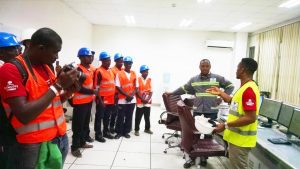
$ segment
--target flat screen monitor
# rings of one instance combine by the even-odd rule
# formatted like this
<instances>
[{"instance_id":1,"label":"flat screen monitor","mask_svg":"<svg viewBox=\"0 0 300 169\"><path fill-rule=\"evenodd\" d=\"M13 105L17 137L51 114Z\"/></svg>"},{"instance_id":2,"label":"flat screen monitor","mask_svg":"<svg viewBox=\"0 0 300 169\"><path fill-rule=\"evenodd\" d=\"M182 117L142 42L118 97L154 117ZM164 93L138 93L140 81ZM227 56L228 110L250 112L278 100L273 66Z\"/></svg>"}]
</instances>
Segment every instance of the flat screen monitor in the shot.
<instances>
[{"instance_id":1,"label":"flat screen monitor","mask_svg":"<svg viewBox=\"0 0 300 169\"><path fill-rule=\"evenodd\" d=\"M294 107L290 105L285 104L283 103L280 110L278 119L278 123L286 127L289 127L293 114L294 110Z\"/></svg>"},{"instance_id":2,"label":"flat screen monitor","mask_svg":"<svg viewBox=\"0 0 300 169\"><path fill-rule=\"evenodd\" d=\"M293 134L298 137L300 137L300 109L294 109L294 111L291 122L288 129L288 132Z\"/></svg>"},{"instance_id":3,"label":"flat screen monitor","mask_svg":"<svg viewBox=\"0 0 300 169\"><path fill-rule=\"evenodd\" d=\"M268 118L268 119L273 120L277 120L282 103L282 102L277 101L266 98L264 98L264 99L261 106L259 111L259 115L261 115Z\"/></svg>"}]
</instances>

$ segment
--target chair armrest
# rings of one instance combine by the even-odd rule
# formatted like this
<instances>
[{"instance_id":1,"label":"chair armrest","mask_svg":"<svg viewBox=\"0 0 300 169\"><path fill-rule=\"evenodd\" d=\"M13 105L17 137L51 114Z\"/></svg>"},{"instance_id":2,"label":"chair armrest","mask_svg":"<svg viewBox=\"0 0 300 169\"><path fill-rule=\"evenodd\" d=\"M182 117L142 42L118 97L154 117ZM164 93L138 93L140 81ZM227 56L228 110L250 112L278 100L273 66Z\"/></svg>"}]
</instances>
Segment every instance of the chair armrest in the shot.
<instances>
[{"instance_id":1,"label":"chair armrest","mask_svg":"<svg viewBox=\"0 0 300 169\"><path fill-rule=\"evenodd\" d=\"M166 113L174 116L178 116L179 117L178 113L174 112L170 112L166 111Z\"/></svg>"}]
</instances>

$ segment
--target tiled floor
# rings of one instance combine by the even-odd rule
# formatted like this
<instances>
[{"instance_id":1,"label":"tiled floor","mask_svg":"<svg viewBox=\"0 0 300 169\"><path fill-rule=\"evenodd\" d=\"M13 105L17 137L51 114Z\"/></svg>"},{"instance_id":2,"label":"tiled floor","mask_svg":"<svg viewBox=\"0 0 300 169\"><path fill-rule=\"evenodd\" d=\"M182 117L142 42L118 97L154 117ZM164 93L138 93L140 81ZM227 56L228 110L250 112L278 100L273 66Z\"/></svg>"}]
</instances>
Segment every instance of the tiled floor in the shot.
<instances>
[{"instance_id":1,"label":"tiled floor","mask_svg":"<svg viewBox=\"0 0 300 169\"><path fill-rule=\"evenodd\" d=\"M183 158L183 153L178 148L170 149L168 150L167 154L162 153L167 146L161 136L166 132L171 132L163 125L158 124L159 117L163 110L159 107L153 106L151 112L151 128L154 134L150 135L143 132L144 123L142 118L142 120L140 136L138 137L131 133L131 138L127 139L122 137L118 140L111 140L107 139L106 143L93 142L94 148L90 149L82 149L82 158L75 158L69 153L65 162L64 169L182 169L185 162ZM224 157L216 157L214 158L209 158L207 166L200 168L207 169L221 169L228 168L228 159ZM72 133L69 129L68 133L70 142ZM93 129L93 124L90 124L91 132ZM196 165L190 168L192 169L196 169ZM94 137L93 131L90 135Z\"/></svg>"}]
</instances>

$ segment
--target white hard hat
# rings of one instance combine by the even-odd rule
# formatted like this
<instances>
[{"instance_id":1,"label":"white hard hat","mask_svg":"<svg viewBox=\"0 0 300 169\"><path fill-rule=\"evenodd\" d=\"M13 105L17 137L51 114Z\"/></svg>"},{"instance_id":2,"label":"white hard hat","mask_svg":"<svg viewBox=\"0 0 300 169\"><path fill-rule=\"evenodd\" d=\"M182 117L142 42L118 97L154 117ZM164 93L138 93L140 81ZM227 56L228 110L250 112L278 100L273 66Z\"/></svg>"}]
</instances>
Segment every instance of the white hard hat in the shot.
<instances>
[{"instance_id":1,"label":"white hard hat","mask_svg":"<svg viewBox=\"0 0 300 169\"><path fill-rule=\"evenodd\" d=\"M28 29L23 30L21 36L21 41L28 40L30 40L33 33L36 32L36 29L32 28L28 28Z\"/></svg>"},{"instance_id":2,"label":"white hard hat","mask_svg":"<svg viewBox=\"0 0 300 169\"><path fill-rule=\"evenodd\" d=\"M205 118L202 114L201 116L195 116L195 126L198 131L203 134L211 134L213 132L214 128L212 124L208 122L209 118Z\"/></svg>"}]
</instances>

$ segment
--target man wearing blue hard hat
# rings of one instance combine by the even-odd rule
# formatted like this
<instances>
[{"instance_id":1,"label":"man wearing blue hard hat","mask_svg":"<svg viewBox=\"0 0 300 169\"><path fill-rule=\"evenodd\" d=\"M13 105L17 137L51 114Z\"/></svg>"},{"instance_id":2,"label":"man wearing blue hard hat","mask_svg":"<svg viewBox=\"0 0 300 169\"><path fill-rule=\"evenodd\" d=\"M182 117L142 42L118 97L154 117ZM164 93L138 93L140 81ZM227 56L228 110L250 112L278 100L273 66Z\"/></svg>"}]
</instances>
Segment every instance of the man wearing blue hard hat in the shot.
<instances>
[{"instance_id":1,"label":"man wearing blue hard hat","mask_svg":"<svg viewBox=\"0 0 300 169\"><path fill-rule=\"evenodd\" d=\"M124 58L124 70L121 70L116 76L115 83L116 81L116 87L119 93L118 96L119 100L118 101L118 112L116 126L116 130L117 136L116 134L115 138L118 139L122 136L126 138L130 138L129 134L131 130L132 126L132 117L136 102L135 97L138 85L137 82L136 73L133 71L131 69L133 61L131 57L129 56L128 56Z\"/></svg>"},{"instance_id":2,"label":"man wearing blue hard hat","mask_svg":"<svg viewBox=\"0 0 300 169\"><path fill-rule=\"evenodd\" d=\"M15 167L14 164L14 149L16 145L16 140L15 135L11 134L15 132L11 126L10 126L9 122L1 102L0 122L0 126L1 124L0 131L0 168L8 169L12 169ZM15 35L8 33L4 32L0 32L0 60L6 63L13 59L14 58L18 55L18 48L19 44L15 36ZM0 67L2 66L1 64Z\"/></svg>"},{"instance_id":3,"label":"man wearing blue hard hat","mask_svg":"<svg viewBox=\"0 0 300 169\"><path fill-rule=\"evenodd\" d=\"M114 75L114 80L116 76L119 71L123 70L123 57L120 53L116 53L114 56L115 66L114 66L111 68L110 69ZM113 135L115 132L115 126L117 113L118 109L116 109L116 111L111 114L110 123L110 131ZM118 90L116 90L115 93L115 104L117 108L118 102Z\"/></svg>"},{"instance_id":4,"label":"man wearing blue hard hat","mask_svg":"<svg viewBox=\"0 0 300 169\"><path fill-rule=\"evenodd\" d=\"M76 157L81 157L82 155L79 148L92 148L93 146L86 143L87 142L93 142L93 140L89 134L90 132L89 125L91 114L91 110L95 92L93 84L94 70L95 70L91 64L93 56L92 55L92 51L88 48L83 48L79 49L77 57L78 56L80 60L80 64L78 66L77 70L82 72L85 76L84 80L79 91L75 93L72 99L73 106L72 131L73 131L71 151L72 155Z\"/></svg>"},{"instance_id":5,"label":"man wearing blue hard hat","mask_svg":"<svg viewBox=\"0 0 300 169\"><path fill-rule=\"evenodd\" d=\"M144 132L149 134L153 134L153 133L150 129L150 114L152 95L152 89L151 78L148 77L148 75L149 67L146 65L142 65L140 68L140 70L141 76L137 78L138 84L138 91L136 97L137 95L137 105L135 117L135 133L133 133L137 136L139 136L139 132L141 119L144 115L145 124L145 127Z\"/></svg>"},{"instance_id":6,"label":"man wearing blue hard hat","mask_svg":"<svg viewBox=\"0 0 300 169\"><path fill-rule=\"evenodd\" d=\"M105 139L103 137L110 139L114 138L110 132L109 129L109 124L110 118L112 113L114 113L116 108L114 100L115 101L114 97L115 93L115 87L114 76L110 69L109 69L111 62L110 55L106 52L101 52L99 58L99 59L102 63L100 67L96 70L95 77L95 85L98 92L96 99L96 105L95 126L95 139L100 142L105 142ZM102 126L101 124L103 120L103 129L102 131Z\"/></svg>"}]
</instances>

